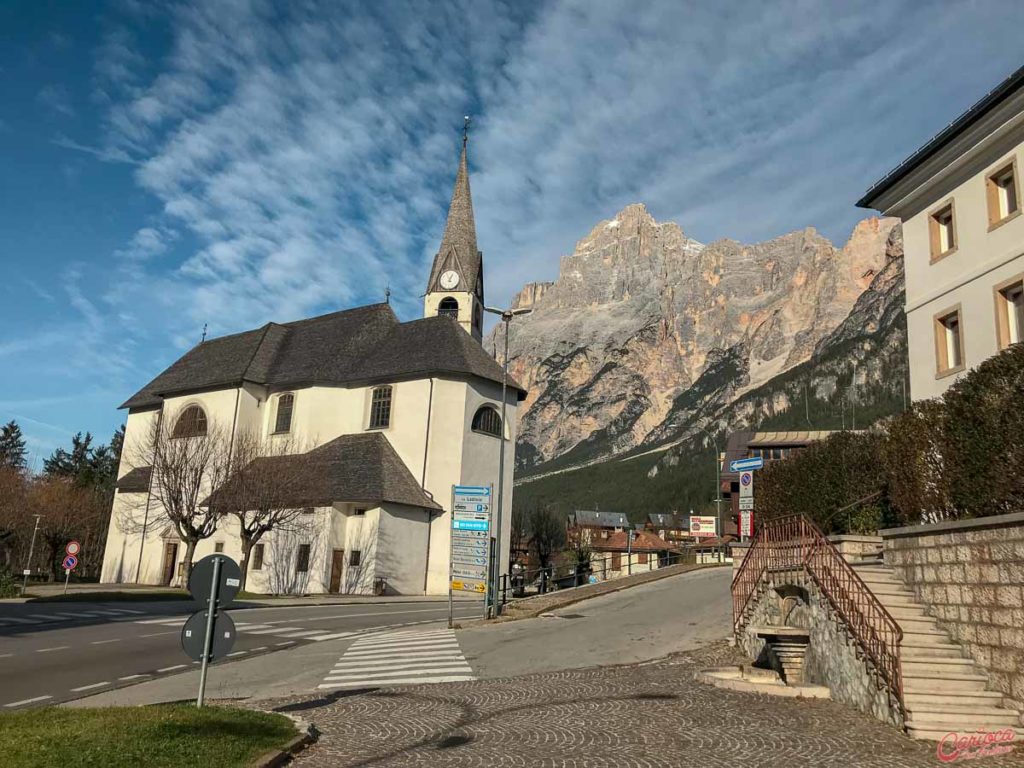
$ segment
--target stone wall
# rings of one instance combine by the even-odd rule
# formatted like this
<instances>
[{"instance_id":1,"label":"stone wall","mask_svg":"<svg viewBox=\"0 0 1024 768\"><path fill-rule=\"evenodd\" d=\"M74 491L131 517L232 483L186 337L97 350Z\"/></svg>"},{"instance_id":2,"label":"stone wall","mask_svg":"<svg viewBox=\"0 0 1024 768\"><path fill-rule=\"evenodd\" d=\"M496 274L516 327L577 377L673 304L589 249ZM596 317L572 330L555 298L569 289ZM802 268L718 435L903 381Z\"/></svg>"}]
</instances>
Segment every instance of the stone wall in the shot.
<instances>
[{"instance_id":1,"label":"stone wall","mask_svg":"<svg viewBox=\"0 0 1024 768\"><path fill-rule=\"evenodd\" d=\"M1024 711L1024 512L1006 515L881 531L885 561L913 591L929 612L987 673L994 688L1003 693L1009 705Z\"/></svg>"},{"instance_id":2,"label":"stone wall","mask_svg":"<svg viewBox=\"0 0 1024 768\"><path fill-rule=\"evenodd\" d=\"M807 683L828 686L834 700L853 707L882 721L901 728L903 723L898 703L891 698L883 683L860 653L857 645L816 586L800 572L793 572L770 583L756 598L747 623L736 641L745 652L761 666L769 665L764 641L756 636L756 627L785 625L809 629L809 645L805 659L804 678Z\"/></svg>"}]
</instances>

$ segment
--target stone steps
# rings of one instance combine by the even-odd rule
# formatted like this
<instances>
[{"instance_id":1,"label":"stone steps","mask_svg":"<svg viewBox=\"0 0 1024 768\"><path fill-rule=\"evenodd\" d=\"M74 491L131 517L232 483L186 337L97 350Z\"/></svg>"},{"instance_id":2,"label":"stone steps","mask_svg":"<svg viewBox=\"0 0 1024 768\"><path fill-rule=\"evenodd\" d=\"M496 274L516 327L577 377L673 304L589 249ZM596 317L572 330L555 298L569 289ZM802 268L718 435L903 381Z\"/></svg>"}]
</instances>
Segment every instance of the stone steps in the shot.
<instances>
[{"instance_id":1,"label":"stone steps","mask_svg":"<svg viewBox=\"0 0 1024 768\"><path fill-rule=\"evenodd\" d=\"M905 692L904 699L908 709L915 712L920 709L933 712L938 711L969 714L973 712L992 709L1001 709L1003 700L1001 694L994 691L983 690L972 692L961 692L956 697L952 697L945 693L915 693Z\"/></svg>"},{"instance_id":2,"label":"stone steps","mask_svg":"<svg viewBox=\"0 0 1024 768\"><path fill-rule=\"evenodd\" d=\"M948 674L957 675L977 675L977 668L975 663L972 659L936 656L921 657L902 658L902 667L905 678L917 676L943 676Z\"/></svg>"},{"instance_id":3,"label":"stone steps","mask_svg":"<svg viewBox=\"0 0 1024 768\"><path fill-rule=\"evenodd\" d=\"M980 729L990 732L1004 730L999 727L991 728L980 725L975 725L963 719L955 728L939 728L931 724L917 724L910 721L906 721L906 730L909 737L919 740L941 741L953 732L964 736L968 736ZM1024 731L1017 727L1014 742L1024 742Z\"/></svg>"},{"instance_id":4,"label":"stone steps","mask_svg":"<svg viewBox=\"0 0 1024 768\"><path fill-rule=\"evenodd\" d=\"M909 675L904 673L904 693L928 693L937 694L941 693L956 694L966 691L984 691L988 681L986 677L977 674L949 673L940 672L928 673L915 673Z\"/></svg>"}]
</instances>

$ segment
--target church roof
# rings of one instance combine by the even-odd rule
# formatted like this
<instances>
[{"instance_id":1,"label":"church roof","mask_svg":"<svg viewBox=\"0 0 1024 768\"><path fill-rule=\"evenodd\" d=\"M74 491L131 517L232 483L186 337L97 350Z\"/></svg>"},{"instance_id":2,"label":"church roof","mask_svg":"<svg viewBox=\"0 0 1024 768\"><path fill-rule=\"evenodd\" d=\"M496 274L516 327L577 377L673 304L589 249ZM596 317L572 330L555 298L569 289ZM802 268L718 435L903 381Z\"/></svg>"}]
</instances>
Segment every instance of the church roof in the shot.
<instances>
[{"instance_id":1,"label":"church roof","mask_svg":"<svg viewBox=\"0 0 1024 768\"><path fill-rule=\"evenodd\" d=\"M463 146L445 228L440 247L434 261L427 287L427 292L437 292L445 290L438 283L441 273L452 269L459 273L461 278L456 290L474 292L482 288L482 259L478 249L467 162L467 143L464 139Z\"/></svg>"},{"instance_id":2,"label":"church roof","mask_svg":"<svg viewBox=\"0 0 1024 768\"><path fill-rule=\"evenodd\" d=\"M375 432L341 436L306 453L293 455L258 458L241 472L257 472L270 476L279 472L298 479L282 486L284 496L276 503L293 508L323 506L338 502L396 503L441 511L442 507L426 494L408 468L383 434ZM231 499L231 482L213 495L213 501Z\"/></svg>"},{"instance_id":3,"label":"church roof","mask_svg":"<svg viewBox=\"0 0 1024 768\"><path fill-rule=\"evenodd\" d=\"M164 397L220 388L233 387L249 382L275 389L316 385L356 385L438 375L464 375L501 383L502 367L450 317L431 317L402 324L387 304L376 304L283 324L270 323L258 329L209 340L198 344L124 403L121 408L143 408L159 406ZM523 388L510 379L509 386L525 396Z\"/></svg>"}]
</instances>

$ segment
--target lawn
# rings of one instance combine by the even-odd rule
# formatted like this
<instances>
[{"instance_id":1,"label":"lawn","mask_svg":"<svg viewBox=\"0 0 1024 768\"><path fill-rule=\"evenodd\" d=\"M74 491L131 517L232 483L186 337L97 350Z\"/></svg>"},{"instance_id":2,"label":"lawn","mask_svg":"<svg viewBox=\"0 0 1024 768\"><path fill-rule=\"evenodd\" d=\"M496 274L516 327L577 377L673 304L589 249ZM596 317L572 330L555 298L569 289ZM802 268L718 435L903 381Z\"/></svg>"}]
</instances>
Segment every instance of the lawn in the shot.
<instances>
[{"instance_id":1,"label":"lawn","mask_svg":"<svg viewBox=\"0 0 1024 768\"><path fill-rule=\"evenodd\" d=\"M156 706L91 709L48 708L0 714L0 763L11 768L72 768L98 766L113 768L144 766L148 768L194 766L225 768L247 765L271 749L280 748L297 735L294 722L280 715L223 707L196 708L193 704L169 704Z\"/></svg>"}]
</instances>

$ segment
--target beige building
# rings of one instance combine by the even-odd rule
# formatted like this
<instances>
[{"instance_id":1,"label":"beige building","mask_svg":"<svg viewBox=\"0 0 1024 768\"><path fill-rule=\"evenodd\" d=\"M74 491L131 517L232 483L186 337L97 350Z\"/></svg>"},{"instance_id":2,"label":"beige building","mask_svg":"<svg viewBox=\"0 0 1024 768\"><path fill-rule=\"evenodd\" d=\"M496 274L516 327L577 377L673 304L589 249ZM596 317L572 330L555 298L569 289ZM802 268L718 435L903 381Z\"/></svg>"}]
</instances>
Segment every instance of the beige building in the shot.
<instances>
[{"instance_id":1,"label":"beige building","mask_svg":"<svg viewBox=\"0 0 1024 768\"><path fill-rule=\"evenodd\" d=\"M1024 67L1014 73L868 191L857 204L903 220L910 379L913 399L924 399L939 395L961 374L1008 346L1024 339L1024 219L1021 215L1021 171L1024 167Z\"/></svg>"},{"instance_id":2,"label":"beige building","mask_svg":"<svg viewBox=\"0 0 1024 768\"><path fill-rule=\"evenodd\" d=\"M507 440L509 461L505 465L501 570L507 572L517 404L526 394L512 381L507 394L507 424L500 423L502 369L481 347L483 287L482 258L477 246L464 142L447 224L427 285L424 319L402 323L387 304L372 305L203 341L129 399L125 443L102 572L106 583L179 584L185 545L155 498L153 471L143 460L153 425L159 421L174 435L253 435L285 446L313 470L287 501L303 513L289 530L268 533L250 556L248 591L271 593L370 592L446 594L449 572L452 485L498 485L499 441ZM221 517L213 534L199 543L194 560L218 550L240 560L241 546L235 517ZM288 461L275 456L261 461Z\"/></svg>"}]
</instances>

